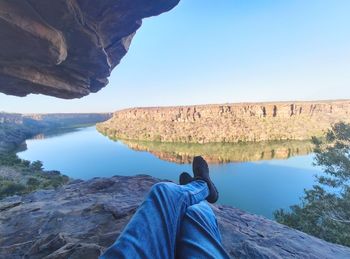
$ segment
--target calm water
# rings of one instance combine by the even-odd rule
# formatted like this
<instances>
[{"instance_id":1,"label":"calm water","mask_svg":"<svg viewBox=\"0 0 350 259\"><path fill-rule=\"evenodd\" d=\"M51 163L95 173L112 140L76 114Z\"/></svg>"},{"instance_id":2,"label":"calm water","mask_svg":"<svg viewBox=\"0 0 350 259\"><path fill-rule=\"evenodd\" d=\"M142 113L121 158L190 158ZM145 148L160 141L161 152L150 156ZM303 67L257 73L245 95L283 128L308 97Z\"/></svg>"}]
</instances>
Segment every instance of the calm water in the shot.
<instances>
[{"instance_id":1,"label":"calm water","mask_svg":"<svg viewBox=\"0 0 350 259\"><path fill-rule=\"evenodd\" d=\"M313 176L320 171L312 167L313 156L310 152L310 144L298 143L234 145L230 144L195 145L183 144L165 144L141 142L129 142L113 141L97 132L94 127L87 127L73 132L38 138L27 141L27 150L17 154L22 158L30 160L42 160L46 170L58 170L72 178L89 179L95 177L106 177L116 175L129 175L146 174L163 179L169 179L177 182L179 174L184 171L191 171L191 166L189 162L193 154L202 154L207 155L213 180L220 191L220 198L219 203L234 206L250 212L272 218L273 211L279 208L287 209L291 205L299 202L299 198L303 193L303 189L311 187L314 182Z\"/></svg>"}]
</instances>

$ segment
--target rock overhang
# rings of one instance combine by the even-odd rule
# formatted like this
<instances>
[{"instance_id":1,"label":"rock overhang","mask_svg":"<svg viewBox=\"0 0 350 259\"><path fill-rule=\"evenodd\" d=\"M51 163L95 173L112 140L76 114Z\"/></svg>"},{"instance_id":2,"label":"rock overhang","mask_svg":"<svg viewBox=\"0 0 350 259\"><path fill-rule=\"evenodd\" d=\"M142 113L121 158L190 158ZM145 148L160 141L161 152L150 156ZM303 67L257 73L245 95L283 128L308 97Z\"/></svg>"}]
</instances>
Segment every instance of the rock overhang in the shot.
<instances>
[{"instance_id":1,"label":"rock overhang","mask_svg":"<svg viewBox=\"0 0 350 259\"><path fill-rule=\"evenodd\" d=\"M148 17L157 15L170 10L178 4L179 0L106 0L102 1L82 0L57 0L53 1L41 0L0 0L0 92L11 95L24 96L31 94L42 94L67 99L79 98L98 91L107 85L111 71L116 67L127 52L133 37L142 24L142 19Z\"/></svg>"}]
</instances>

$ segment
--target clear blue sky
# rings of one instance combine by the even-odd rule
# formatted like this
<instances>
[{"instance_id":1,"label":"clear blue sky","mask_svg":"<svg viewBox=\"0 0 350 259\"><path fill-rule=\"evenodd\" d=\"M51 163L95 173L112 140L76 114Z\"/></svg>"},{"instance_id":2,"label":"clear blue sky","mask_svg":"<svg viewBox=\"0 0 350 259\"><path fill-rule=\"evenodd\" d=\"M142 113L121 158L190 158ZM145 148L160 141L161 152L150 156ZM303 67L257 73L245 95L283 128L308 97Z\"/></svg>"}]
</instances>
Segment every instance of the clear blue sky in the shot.
<instances>
[{"instance_id":1,"label":"clear blue sky","mask_svg":"<svg viewBox=\"0 0 350 259\"><path fill-rule=\"evenodd\" d=\"M108 86L99 92L79 100L63 100L35 94L25 98L12 97L0 94L0 111L17 112L89 112L112 111L133 106L155 106L260 101L295 100L341 99L350 98L350 1L345 0L187 0L184 0L173 10L160 16L144 20L143 25L136 35L128 53L117 68L113 72Z\"/></svg>"}]
</instances>

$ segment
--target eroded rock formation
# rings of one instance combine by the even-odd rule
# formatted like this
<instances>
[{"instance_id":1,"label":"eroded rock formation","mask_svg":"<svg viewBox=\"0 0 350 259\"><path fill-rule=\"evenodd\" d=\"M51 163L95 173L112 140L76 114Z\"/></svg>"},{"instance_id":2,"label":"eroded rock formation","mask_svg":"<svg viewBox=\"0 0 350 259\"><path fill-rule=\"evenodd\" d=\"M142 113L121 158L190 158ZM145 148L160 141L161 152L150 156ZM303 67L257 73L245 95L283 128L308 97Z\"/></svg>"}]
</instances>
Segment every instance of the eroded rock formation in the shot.
<instances>
[{"instance_id":1,"label":"eroded rock formation","mask_svg":"<svg viewBox=\"0 0 350 259\"><path fill-rule=\"evenodd\" d=\"M111 72L127 52L132 39L142 22L143 18L160 14L169 10L176 6L179 0L106 0L102 1L84 0L57 0L53 1L41 0L0 0L0 91L7 94L22 96L32 93L39 93L68 99L81 97L98 91L108 83L107 79Z\"/></svg>"},{"instance_id":2,"label":"eroded rock formation","mask_svg":"<svg viewBox=\"0 0 350 259\"><path fill-rule=\"evenodd\" d=\"M302 140L309 139L313 136L322 136L327 129L334 123L341 121L350 122L350 100L335 101L295 102L261 103L252 103L174 107L136 108L119 111L115 113L112 119L97 125L98 130L112 138L166 142L178 142L199 143L222 142L257 141L280 140Z\"/></svg>"},{"instance_id":3,"label":"eroded rock formation","mask_svg":"<svg viewBox=\"0 0 350 259\"><path fill-rule=\"evenodd\" d=\"M112 244L121 232L137 208L152 185L159 181L149 176L142 176L130 177L116 176L111 178L95 178L86 182L77 180L57 190L43 190L21 197L10 197L0 201L0 228L1 232L0 245L0 258L74 258L96 259L104 249ZM350 248L329 243L263 218L249 214L237 209L225 206L213 206L214 211L217 217L224 245L231 256L237 258L350 258Z\"/></svg>"}]
</instances>

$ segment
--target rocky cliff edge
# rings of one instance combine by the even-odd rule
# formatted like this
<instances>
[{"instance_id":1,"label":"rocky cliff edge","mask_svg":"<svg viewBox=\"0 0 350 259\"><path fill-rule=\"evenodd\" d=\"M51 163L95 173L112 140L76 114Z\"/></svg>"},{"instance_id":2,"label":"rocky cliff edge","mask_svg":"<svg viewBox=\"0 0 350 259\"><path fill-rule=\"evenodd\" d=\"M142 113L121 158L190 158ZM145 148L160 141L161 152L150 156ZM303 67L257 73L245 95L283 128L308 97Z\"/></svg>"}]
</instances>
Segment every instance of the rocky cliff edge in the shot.
<instances>
[{"instance_id":1,"label":"rocky cliff edge","mask_svg":"<svg viewBox=\"0 0 350 259\"><path fill-rule=\"evenodd\" d=\"M17 196L6 198L0 202L0 258L21 258L25 257L34 258L97 258L104 249L112 244L125 226L153 184L160 181L149 176L140 175L133 177L115 176L111 178L96 178L86 181L77 180L57 190L41 190L22 197ZM350 248L329 243L258 216L253 215L231 207L223 206L213 206L214 211L217 216L223 240L224 246L232 257L245 258L350 258Z\"/></svg>"}]
</instances>

